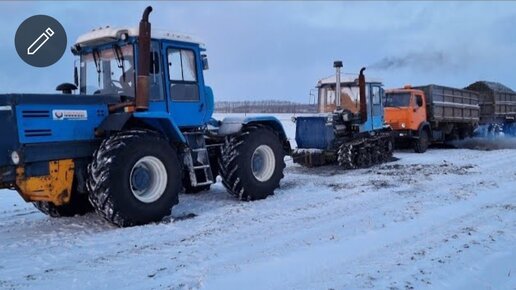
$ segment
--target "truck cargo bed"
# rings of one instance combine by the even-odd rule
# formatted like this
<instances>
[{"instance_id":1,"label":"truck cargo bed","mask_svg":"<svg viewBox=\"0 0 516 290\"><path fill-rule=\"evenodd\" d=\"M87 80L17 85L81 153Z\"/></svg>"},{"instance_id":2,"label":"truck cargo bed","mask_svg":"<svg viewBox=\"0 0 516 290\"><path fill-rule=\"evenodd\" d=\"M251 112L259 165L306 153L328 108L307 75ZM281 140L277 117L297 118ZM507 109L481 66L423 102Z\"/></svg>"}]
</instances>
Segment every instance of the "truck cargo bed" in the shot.
<instances>
[{"instance_id":1,"label":"truck cargo bed","mask_svg":"<svg viewBox=\"0 0 516 290\"><path fill-rule=\"evenodd\" d=\"M467 123L475 124L479 122L479 104L478 106L479 97L477 93L472 91L436 85L430 85L414 87L414 89L422 90L425 94L427 99L427 118L429 122Z\"/></svg>"}]
</instances>

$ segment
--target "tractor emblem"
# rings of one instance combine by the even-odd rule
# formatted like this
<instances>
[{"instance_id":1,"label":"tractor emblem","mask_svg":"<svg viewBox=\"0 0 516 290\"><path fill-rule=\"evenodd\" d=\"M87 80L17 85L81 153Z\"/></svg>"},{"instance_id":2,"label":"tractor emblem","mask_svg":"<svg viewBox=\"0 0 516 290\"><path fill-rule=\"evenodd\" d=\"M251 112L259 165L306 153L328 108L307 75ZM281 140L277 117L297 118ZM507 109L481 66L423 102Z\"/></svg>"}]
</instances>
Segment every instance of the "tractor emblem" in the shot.
<instances>
[{"instance_id":1,"label":"tractor emblem","mask_svg":"<svg viewBox=\"0 0 516 290\"><path fill-rule=\"evenodd\" d=\"M58 119L62 119L64 115L65 114L61 111L55 111L54 114L55 118Z\"/></svg>"}]
</instances>

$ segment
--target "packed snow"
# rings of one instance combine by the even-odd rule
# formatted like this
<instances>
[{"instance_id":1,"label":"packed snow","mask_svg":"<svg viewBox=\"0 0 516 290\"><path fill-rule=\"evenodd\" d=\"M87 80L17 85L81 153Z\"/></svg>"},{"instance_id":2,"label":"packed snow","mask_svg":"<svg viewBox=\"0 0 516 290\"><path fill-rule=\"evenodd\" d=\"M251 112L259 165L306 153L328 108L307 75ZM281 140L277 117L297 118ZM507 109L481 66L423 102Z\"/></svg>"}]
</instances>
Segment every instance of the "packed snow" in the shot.
<instances>
[{"instance_id":1,"label":"packed snow","mask_svg":"<svg viewBox=\"0 0 516 290\"><path fill-rule=\"evenodd\" d=\"M285 177L275 195L261 201L239 202L227 194L220 183L213 186L211 190L193 195L180 195L180 204L174 207L172 216L161 223L129 228L117 228L93 214L70 218L49 218L21 199L16 192L6 190L0 191L0 289L199 289L512 289L516 288L516 149L506 149L486 151L464 149L431 149L422 155L406 151L394 153L398 160L366 169L345 171L333 166L308 169L295 164L287 157ZM293 139L295 128L290 115L280 115L289 136Z\"/></svg>"}]
</instances>

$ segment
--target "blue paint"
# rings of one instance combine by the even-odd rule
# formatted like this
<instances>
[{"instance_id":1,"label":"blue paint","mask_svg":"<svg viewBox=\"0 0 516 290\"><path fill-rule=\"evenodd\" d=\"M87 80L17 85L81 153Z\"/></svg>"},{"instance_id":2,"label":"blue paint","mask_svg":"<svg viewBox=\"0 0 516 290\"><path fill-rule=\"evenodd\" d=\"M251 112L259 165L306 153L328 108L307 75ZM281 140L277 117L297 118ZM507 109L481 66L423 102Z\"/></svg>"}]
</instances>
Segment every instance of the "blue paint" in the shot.
<instances>
[{"instance_id":1,"label":"blue paint","mask_svg":"<svg viewBox=\"0 0 516 290\"><path fill-rule=\"evenodd\" d=\"M329 149L332 143L335 138L333 131L332 122L328 123L328 115L324 115L322 116L301 116L296 118L296 142L298 148L306 149L310 148L319 149Z\"/></svg>"},{"instance_id":2,"label":"blue paint","mask_svg":"<svg viewBox=\"0 0 516 290\"><path fill-rule=\"evenodd\" d=\"M152 76L160 78L163 85L163 98L157 98L150 101L148 111L132 113L132 117L138 119L156 130L161 132L171 140L183 143L187 141L181 130L203 128L209 124L217 127L220 123L212 118L214 110L214 95L212 89L204 84L204 80L201 53L205 50L199 44L176 41L153 39L151 43L153 49L161 53L160 72ZM98 144L102 139L95 136L95 131L109 114L108 104L115 104L119 102L119 98L115 96L95 95L70 95L51 94L47 95L5 95L0 99L2 104L12 105L14 117L9 119L18 134L4 147L19 151L24 145L51 146L48 144L60 144L73 151L78 141L85 149L92 144ZM170 96L171 84L168 69L167 50L171 48L186 49L194 52L199 99L192 101L182 101L172 100ZM261 116L259 117L249 117L242 119L242 125L260 124L271 127L286 141L286 135L280 121L273 117ZM131 37L124 41L115 41L95 47L82 47L78 53L88 53L96 49L102 49L111 48L115 45L123 46L128 43L136 44L137 38ZM90 156L92 152L84 149L79 157ZM134 58L138 57L138 46L134 44ZM67 158L63 152L58 158ZM8 158L4 158L2 164L9 162Z\"/></svg>"},{"instance_id":3,"label":"blue paint","mask_svg":"<svg viewBox=\"0 0 516 290\"><path fill-rule=\"evenodd\" d=\"M157 130L165 134L169 139L181 142L186 144L186 139L175 122L171 115L166 112L159 112L148 111L144 112L136 112L132 115L136 118L142 119L146 123Z\"/></svg>"},{"instance_id":4,"label":"blue paint","mask_svg":"<svg viewBox=\"0 0 516 290\"><path fill-rule=\"evenodd\" d=\"M95 138L94 134L94 130L108 114L107 105L103 104L102 105L56 104L20 104L15 107L19 140L20 143L25 144L48 142L71 141L90 140ZM56 115L63 111L76 111L79 113L84 113L86 117L74 119L75 116L58 118Z\"/></svg>"}]
</instances>

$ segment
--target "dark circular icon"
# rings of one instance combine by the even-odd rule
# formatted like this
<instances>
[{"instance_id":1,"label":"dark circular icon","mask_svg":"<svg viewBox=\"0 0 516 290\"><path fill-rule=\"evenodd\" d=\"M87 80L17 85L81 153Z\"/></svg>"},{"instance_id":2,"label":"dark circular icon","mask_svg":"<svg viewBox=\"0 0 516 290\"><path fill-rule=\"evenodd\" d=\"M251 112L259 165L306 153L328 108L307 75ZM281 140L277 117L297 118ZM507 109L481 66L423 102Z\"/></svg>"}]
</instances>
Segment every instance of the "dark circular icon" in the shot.
<instances>
[{"instance_id":1,"label":"dark circular icon","mask_svg":"<svg viewBox=\"0 0 516 290\"><path fill-rule=\"evenodd\" d=\"M47 67L57 62L64 54L67 44L67 38L66 33L62 25L55 18L45 15L36 15L30 17L23 21L16 31L15 40L15 44L16 50L21 59L30 65L37 67Z\"/></svg>"}]
</instances>

